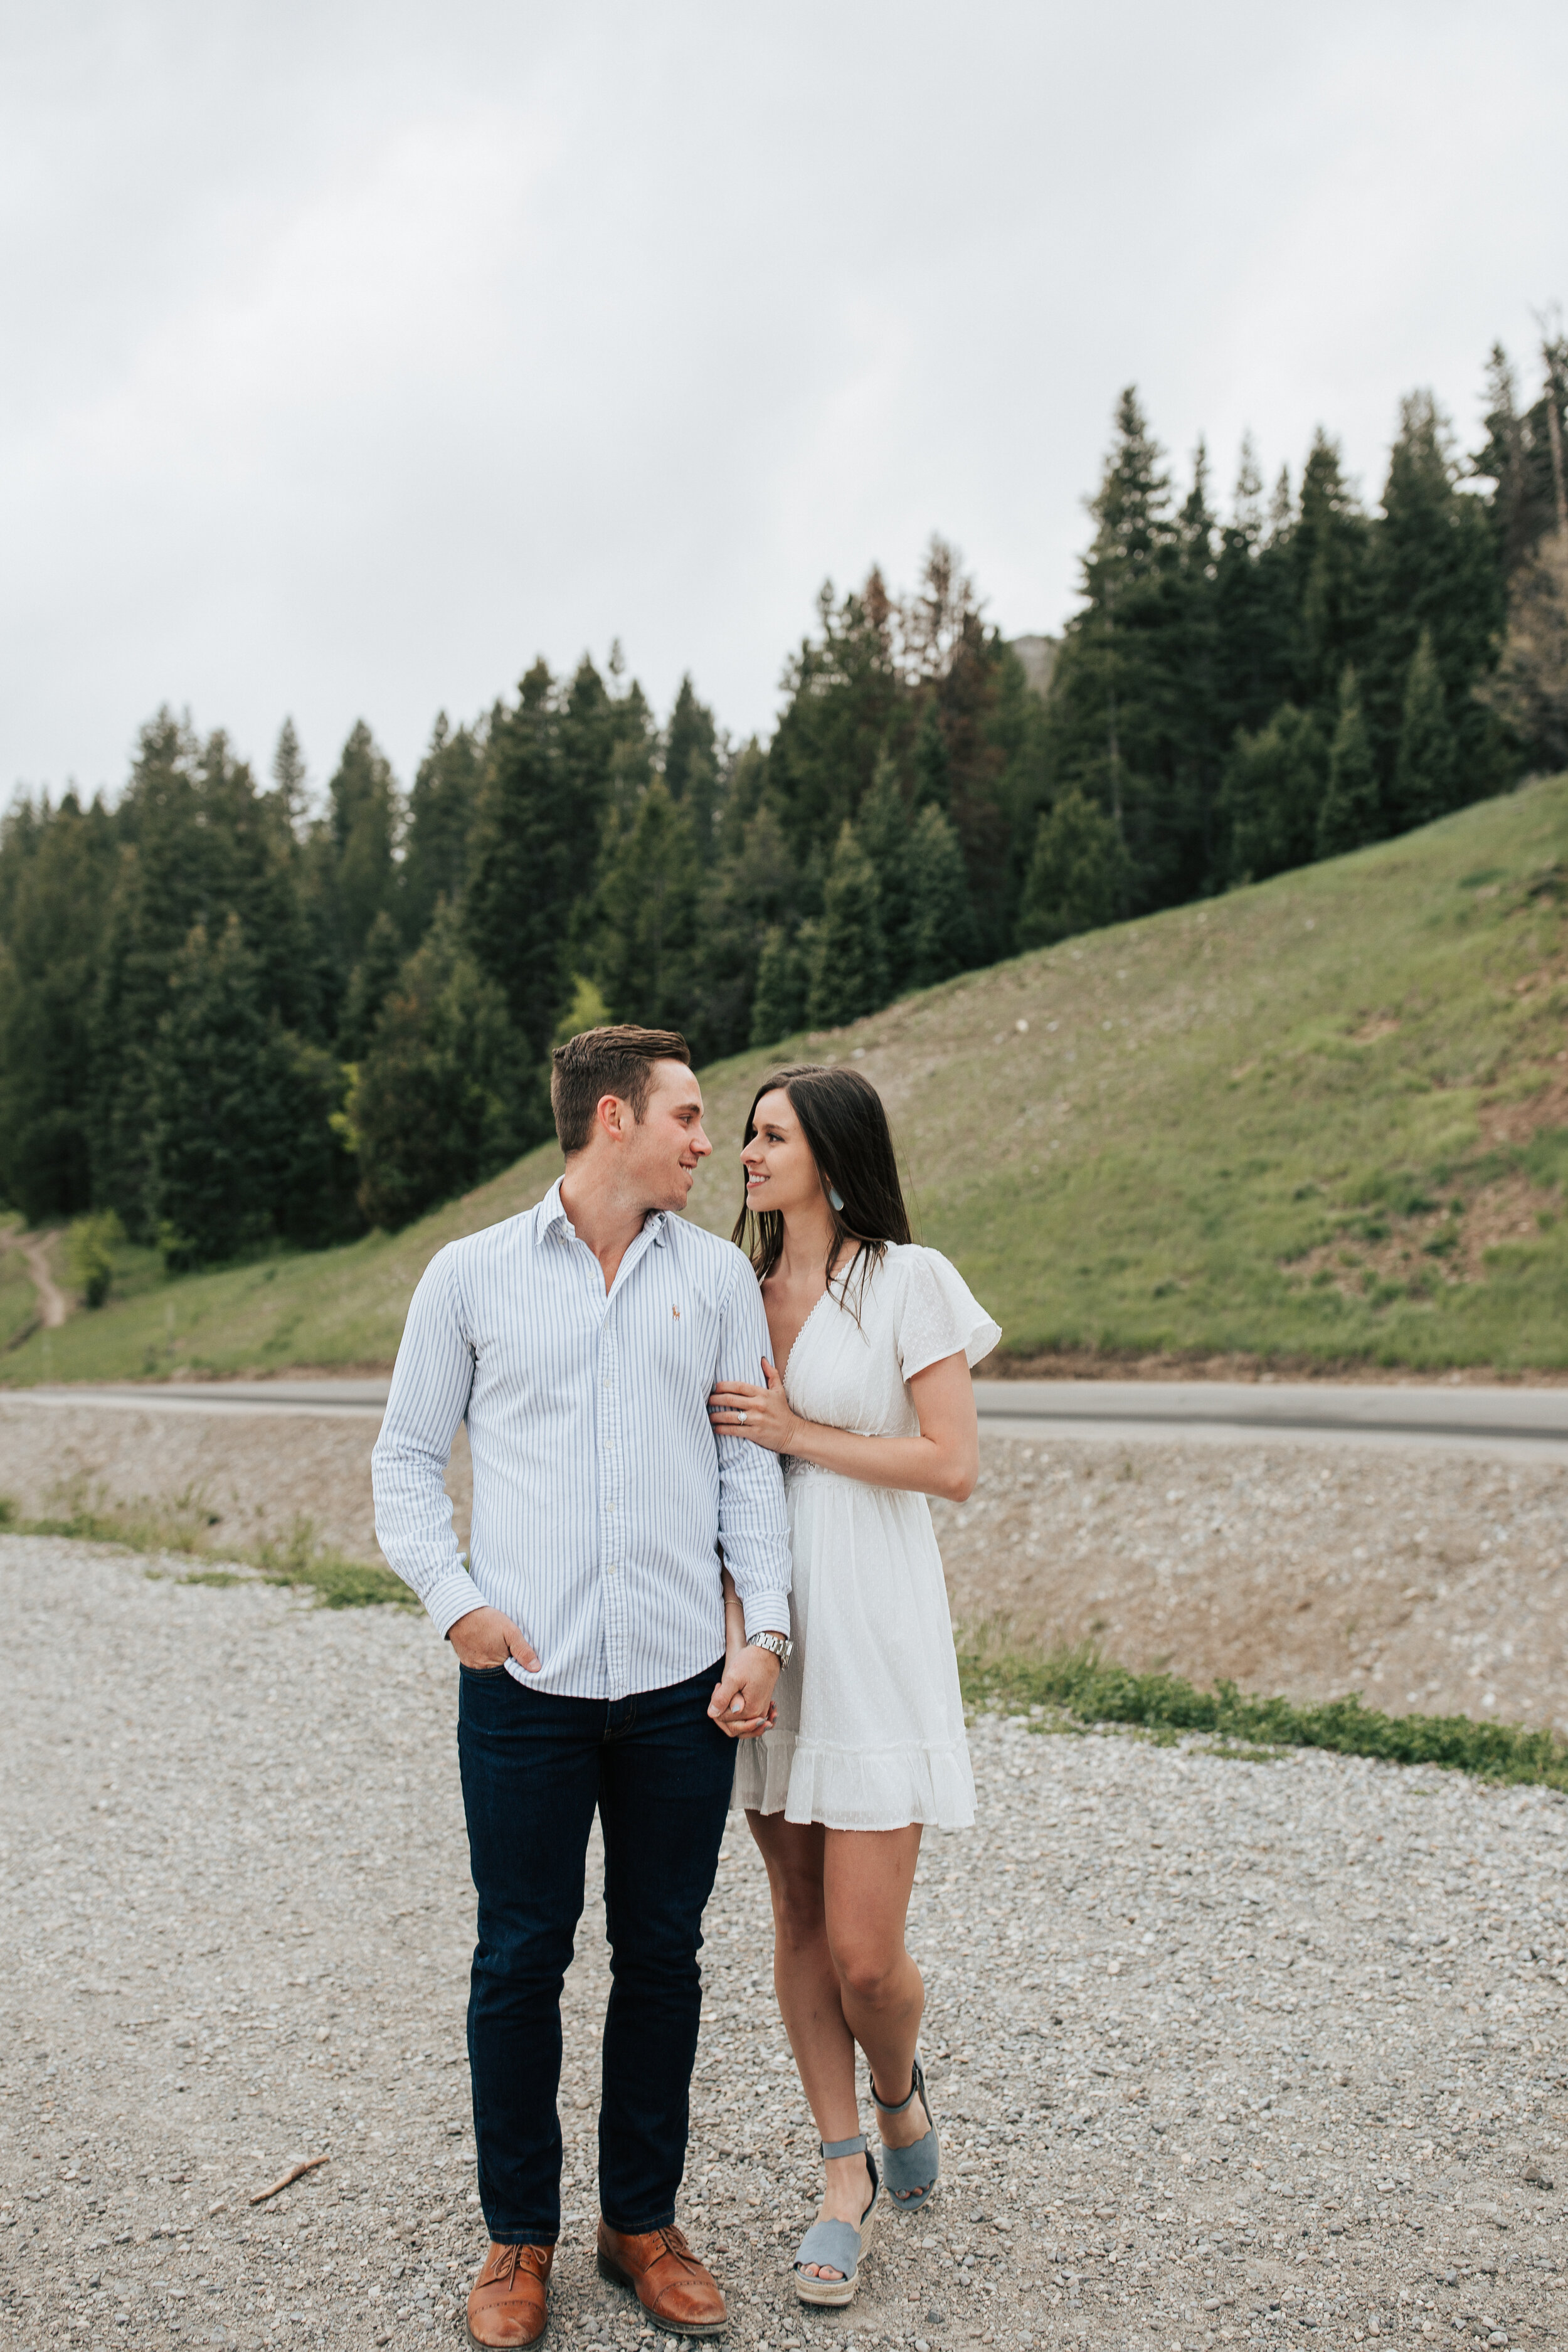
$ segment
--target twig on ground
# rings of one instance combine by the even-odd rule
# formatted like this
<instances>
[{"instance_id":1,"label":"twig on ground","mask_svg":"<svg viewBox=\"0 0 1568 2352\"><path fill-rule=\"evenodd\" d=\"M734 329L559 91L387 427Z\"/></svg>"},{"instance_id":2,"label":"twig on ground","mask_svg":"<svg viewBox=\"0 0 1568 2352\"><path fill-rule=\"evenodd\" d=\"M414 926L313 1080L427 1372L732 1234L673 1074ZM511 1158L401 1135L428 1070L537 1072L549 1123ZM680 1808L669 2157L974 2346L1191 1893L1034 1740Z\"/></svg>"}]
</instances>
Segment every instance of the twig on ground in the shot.
<instances>
[{"instance_id":1,"label":"twig on ground","mask_svg":"<svg viewBox=\"0 0 1568 2352\"><path fill-rule=\"evenodd\" d=\"M330 2160L329 2156L324 2155L295 2165L274 2183L252 2195L248 2201L253 2206L268 2200L305 2175L316 2169Z\"/></svg>"}]
</instances>

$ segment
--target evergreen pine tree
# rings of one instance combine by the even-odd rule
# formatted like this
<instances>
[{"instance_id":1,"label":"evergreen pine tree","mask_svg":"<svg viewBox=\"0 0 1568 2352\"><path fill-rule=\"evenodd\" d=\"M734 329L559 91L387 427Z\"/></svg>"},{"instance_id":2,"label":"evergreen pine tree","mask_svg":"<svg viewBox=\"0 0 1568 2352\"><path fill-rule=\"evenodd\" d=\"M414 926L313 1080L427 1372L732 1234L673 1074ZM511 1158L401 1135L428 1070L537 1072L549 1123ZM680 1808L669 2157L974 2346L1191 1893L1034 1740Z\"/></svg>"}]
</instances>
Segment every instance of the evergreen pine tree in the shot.
<instances>
[{"instance_id":1,"label":"evergreen pine tree","mask_svg":"<svg viewBox=\"0 0 1568 2352\"><path fill-rule=\"evenodd\" d=\"M725 845L718 866L705 878L697 926L694 1003L686 1034L698 1063L742 1050L749 1041L760 962L769 929L780 928L785 937L797 910L798 882L775 812L764 800L746 811L730 806L737 782L744 794L751 775L763 765L743 753L731 776L719 830ZM798 1026L802 1006L795 1002L789 1026Z\"/></svg>"},{"instance_id":2,"label":"evergreen pine tree","mask_svg":"<svg viewBox=\"0 0 1568 2352\"><path fill-rule=\"evenodd\" d=\"M337 1151L329 1124L336 1096L299 1046L264 1010L258 971L237 916L230 915L215 938L198 924L170 977L168 1008L161 1021L152 1061L147 1213L174 1266L221 1261L266 1242L279 1230L287 1169L303 1157L328 1170Z\"/></svg>"},{"instance_id":3,"label":"evergreen pine tree","mask_svg":"<svg viewBox=\"0 0 1568 2352\"><path fill-rule=\"evenodd\" d=\"M1369 642L1363 681L1367 726L1381 774L1392 770L1402 729L1406 683L1423 630L1427 630L1456 740L1455 800L1468 801L1508 781L1496 720L1473 691L1493 665L1506 616L1506 599L1490 527L1480 500L1458 488L1459 467L1449 447L1447 426L1428 393L1405 400L1374 538L1373 572L1377 601L1376 625Z\"/></svg>"},{"instance_id":4,"label":"evergreen pine tree","mask_svg":"<svg viewBox=\"0 0 1568 2352\"><path fill-rule=\"evenodd\" d=\"M701 870L687 813L675 805L662 779L654 780L629 822L614 821L606 846L597 909L595 976L616 1020L683 1029L690 1014L697 949L696 922Z\"/></svg>"},{"instance_id":5,"label":"evergreen pine tree","mask_svg":"<svg viewBox=\"0 0 1568 2352\"><path fill-rule=\"evenodd\" d=\"M552 681L542 661L525 676L516 709L499 708L491 719L469 852L462 931L480 969L501 987L512 1024L541 1063L574 983L574 909L591 881L591 867L584 866L581 811L574 807L571 774L560 755Z\"/></svg>"},{"instance_id":6,"label":"evergreen pine tree","mask_svg":"<svg viewBox=\"0 0 1568 2352\"><path fill-rule=\"evenodd\" d=\"M91 1017L91 1076L89 1102L95 1206L115 1208L132 1234L145 1234L153 1057L160 1023L169 1007L171 981L197 923L211 940L221 940L227 915L237 917L255 971L258 1009L304 1034L321 1036L321 1003L300 887L302 866L276 814L219 731L202 742L165 709L142 730L132 778L113 817L121 846L115 880L104 919Z\"/></svg>"},{"instance_id":7,"label":"evergreen pine tree","mask_svg":"<svg viewBox=\"0 0 1568 2352\"><path fill-rule=\"evenodd\" d=\"M1025 948L1054 943L1061 939L1112 923L1123 915L1131 879L1130 860L1120 831L1112 818L1077 792L1068 793L1041 816L1020 910L1019 940Z\"/></svg>"},{"instance_id":8,"label":"evergreen pine tree","mask_svg":"<svg viewBox=\"0 0 1568 2352\"><path fill-rule=\"evenodd\" d=\"M405 850L399 875L398 928L406 950L419 943L442 897L454 906L460 902L467 880L469 839L473 827L483 761L482 734L463 725L452 728L444 711L437 718L410 793Z\"/></svg>"},{"instance_id":9,"label":"evergreen pine tree","mask_svg":"<svg viewBox=\"0 0 1568 2352\"><path fill-rule=\"evenodd\" d=\"M420 949L405 963L358 1073L346 1114L360 1163L360 1206L373 1223L391 1230L500 1171L542 1124L538 1069L511 1022L500 985L484 976L463 943L458 918L443 905Z\"/></svg>"},{"instance_id":10,"label":"evergreen pine tree","mask_svg":"<svg viewBox=\"0 0 1568 2352\"><path fill-rule=\"evenodd\" d=\"M763 936L752 1001L748 1044L753 1047L773 1046L805 1026L805 992L803 956L781 924L771 925Z\"/></svg>"},{"instance_id":11,"label":"evergreen pine tree","mask_svg":"<svg viewBox=\"0 0 1568 2352\"><path fill-rule=\"evenodd\" d=\"M937 700L934 696L926 701L914 750L916 783L914 800L916 807L932 804L946 813L952 805L952 759Z\"/></svg>"},{"instance_id":12,"label":"evergreen pine tree","mask_svg":"<svg viewBox=\"0 0 1568 2352\"><path fill-rule=\"evenodd\" d=\"M815 1026L841 1026L879 1008L887 1000L887 954L880 923L877 878L850 824L846 820L837 839L824 891L824 910L813 956L807 1014Z\"/></svg>"},{"instance_id":13,"label":"evergreen pine tree","mask_svg":"<svg viewBox=\"0 0 1568 2352\"><path fill-rule=\"evenodd\" d=\"M894 656L892 606L879 575L873 571L861 593L837 601L831 583L825 583L818 598L819 635L805 639L784 674L788 699L767 751L767 788L796 867L805 870L814 852L827 856L844 821L855 817L880 756L889 744L898 742L908 695Z\"/></svg>"},{"instance_id":14,"label":"evergreen pine tree","mask_svg":"<svg viewBox=\"0 0 1568 2352\"><path fill-rule=\"evenodd\" d=\"M1214 650L1215 733L1221 741L1232 740L1236 730L1258 730L1290 692L1293 682L1291 664L1295 616L1289 563L1279 536L1266 531L1260 480L1250 440L1244 442L1230 523L1222 530L1214 581Z\"/></svg>"},{"instance_id":15,"label":"evergreen pine tree","mask_svg":"<svg viewBox=\"0 0 1568 2352\"><path fill-rule=\"evenodd\" d=\"M1110 814L1131 857L1131 905L1163 906L1200 887L1212 859L1201 777L1194 791L1186 665L1191 652L1191 567L1183 544L1189 527L1171 514L1171 480L1133 387L1118 403L1113 440L1092 509L1096 530L1083 567L1086 607L1067 625L1047 710L1047 748L1056 798L1075 792Z\"/></svg>"},{"instance_id":16,"label":"evergreen pine tree","mask_svg":"<svg viewBox=\"0 0 1568 2352\"><path fill-rule=\"evenodd\" d=\"M1419 825L1446 812L1454 802L1456 746L1430 631L1423 628L1408 673L1390 798L1391 826L1395 833Z\"/></svg>"},{"instance_id":17,"label":"evergreen pine tree","mask_svg":"<svg viewBox=\"0 0 1568 2352\"><path fill-rule=\"evenodd\" d=\"M384 908L377 916L367 937L362 955L350 978L337 1041L338 1052L345 1061L357 1061L367 1051L378 1015L395 982L405 952L398 927Z\"/></svg>"},{"instance_id":18,"label":"evergreen pine tree","mask_svg":"<svg viewBox=\"0 0 1568 2352\"><path fill-rule=\"evenodd\" d=\"M1347 664L1342 675L1337 720L1331 745L1327 787L1319 814L1316 845L1318 857L1331 857L1357 849L1381 837L1383 829L1376 771L1354 667Z\"/></svg>"},{"instance_id":19,"label":"evergreen pine tree","mask_svg":"<svg viewBox=\"0 0 1568 2352\"><path fill-rule=\"evenodd\" d=\"M89 1137L92 1077L92 1015L104 955L106 921L118 861L112 817L96 798L84 811L75 793L68 791L57 807L20 800L0 822L0 1196L33 1222L79 1215L92 1203L92 1170Z\"/></svg>"},{"instance_id":20,"label":"evergreen pine tree","mask_svg":"<svg viewBox=\"0 0 1568 2352\"><path fill-rule=\"evenodd\" d=\"M1295 701L1318 716L1327 731L1336 708L1336 698L1344 666L1362 657L1372 619L1373 594L1371 574L1371 530L1351 484L1345 479L1339 446L1319 429L1303 472L1299 512L1289 535L1298 623Z\"/></svg>"},{"instance_id":21,"label":"evergreen pine tree","mask_svg":"<svg viewBox=\"0 0 1568 2352\"><path fill-rule=\"evenodd\" d=\"M931 986L971 966L974 959L974 926L963 857L954 828L941 808L930 803L920 811L910 835L906 869L908 909L903 929L904 951L900 959L907 986Z\"/></svg>"},{"instance_id":22,"label":"evergreen pine tree","mask_svg":"<svg viewBox=\"0 0 1568 2352\"><path fill-rule=\"evenodd\" d=\"M1265 728L1250 735L1239 730L1226 771L1223 797L1229 829L1228 876L1232 881L1256 880L1310 862L1316 854L1318 820L1326 785L1326 748L1313 719L1287 702L1276 711Z\"/></svg>"},{"instance_id":23,"label":"evergreen pine tree","mask_svg":"<svg viewBox=\"0 0 1568 2352\"><path fill-rule=\"evenodd\" d=\"M271 772L281 815L290 838L302 839L307 824L307 768L291 716L284 718L273 756Z\"/></svg>"},{"instance_id":24,"label":"evergreen pine tree","mask_svg":"<svg viewBox=\"0 0 1568 2352\"><path fill-rule=\"evenodd\" d=\"M358 958L376 914L392 904L395 883L395 858L400 826L399 799L392 770L363 719L352 729L329 786L329 830L335 855L333 884L341 967L345 975Z\"/></svg>"},{"instance_id":25,"label":"evergreen pine tree","mask_svg":"<svg viewBox=\"0 0 1568 2352\"><path fill-rule=\"evenodd\" d=\"M712 712L698 700L689 674L684 675L666 733L663 768L664 779L672 799L686 810L697 852L704 868L711 865L717 851L716 815L720 784L717 731Z\"/></svg>"},{"instance_id":26,"label":"evergreen pine tree","mask_svg":"<svg viewBox=\"0 0 1568 2352\"><path fill-rule=\"evenodd\" d=\"M888 984L892 994L908 985L913 944L910 933L911 896L910 889L911 815L892 760L885 751L878 762L857 824L858 835L878 881L879 911L888 954Z\"/></svg>"}]
</instances>

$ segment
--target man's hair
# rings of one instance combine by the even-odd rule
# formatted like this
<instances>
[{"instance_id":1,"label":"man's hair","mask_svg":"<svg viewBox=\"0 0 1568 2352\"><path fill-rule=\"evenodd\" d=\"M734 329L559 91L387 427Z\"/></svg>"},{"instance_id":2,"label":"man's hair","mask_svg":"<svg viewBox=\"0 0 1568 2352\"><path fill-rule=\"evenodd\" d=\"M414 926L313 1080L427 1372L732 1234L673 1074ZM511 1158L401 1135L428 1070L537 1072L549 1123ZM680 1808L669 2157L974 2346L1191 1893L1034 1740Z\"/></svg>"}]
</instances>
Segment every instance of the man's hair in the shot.
<instances>
[{"instance_id":1,"label":"man's hair","mask_svg":"<svg viewBox=\"0 0 1568 2352\"><path fill-rule=\"evenodd\" d=\"M690 1066L690 1052L684 1036L673 1031L618 1024L581 1032L553 1050L551 1086L552 1107L561 1149L567 1157L584 1149L591 1139L597 1104L607 1094L627 1102L635 1120L640 1125L653 1082L653 1065L670 1060Z\"/></svg>"}]
</instances>

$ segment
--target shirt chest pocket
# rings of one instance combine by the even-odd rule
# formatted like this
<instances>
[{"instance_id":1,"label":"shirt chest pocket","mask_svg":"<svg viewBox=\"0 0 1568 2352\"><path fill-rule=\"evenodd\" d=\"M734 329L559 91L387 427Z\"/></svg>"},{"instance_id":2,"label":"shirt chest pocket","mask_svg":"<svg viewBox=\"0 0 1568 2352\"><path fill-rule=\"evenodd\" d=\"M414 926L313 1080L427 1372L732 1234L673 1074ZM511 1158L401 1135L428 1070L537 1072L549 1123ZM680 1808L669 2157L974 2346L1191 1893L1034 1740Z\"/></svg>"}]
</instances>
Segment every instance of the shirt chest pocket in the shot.
<instances>
[{"instance_id":1,"label":"shirt chest pocket","mask_svg":"<svg viewBox=\"0 0 1568 2352\"><path fill-rule=\"evenodd\" d=\"M689 1388L699 1387L704 1399L714 1377L720 1328L718 1316L702 1298L676 1294L662 1301L653 1316L650 1353L658 1376L669 1382L673 1390L683 1395Z\"/></svg>"}]
</instances>

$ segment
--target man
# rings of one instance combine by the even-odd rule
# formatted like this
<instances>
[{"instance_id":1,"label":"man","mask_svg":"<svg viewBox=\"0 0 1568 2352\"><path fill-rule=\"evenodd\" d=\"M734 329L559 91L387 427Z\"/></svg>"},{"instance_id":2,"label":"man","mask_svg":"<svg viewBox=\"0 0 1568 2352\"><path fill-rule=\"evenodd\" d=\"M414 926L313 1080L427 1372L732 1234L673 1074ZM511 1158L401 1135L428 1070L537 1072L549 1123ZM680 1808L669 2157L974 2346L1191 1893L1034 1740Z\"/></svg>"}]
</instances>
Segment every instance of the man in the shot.
<instances>
[{"instance_id":1,"label":"man","mask_svg":"<svg viewBox=\"0 0 1568 2352\"><path fill-rule=\"evenodd\" d=\"M773 1454L713 1433L705 1405L716 1381L756 1380L769 1343L756 1280L738 1249L679 1218L709 1144L686 1042L675 1033L621 1026L580 1034L554 1053L551 1097L566 1170L537 1208L442 1249L414 1295L374 1462L377 1534L390 1563L418 1594L461 1662L458 1744L478 1912L468 2030L480 2198L492 2244L468 2300L469 2337L479 2347L527 2346L542 2334L560 2209L560 1993L583 1904L586 1843L595 1807L602 1820L613 1986L605 2025L599 2140L599 2270L634 2289L656 2326L689 2336L716 2335L727 2321L721 2290L674 2226L700 2016L699 1924L715 1876L735 1752L715 1718L752 1733L764 1727L788 1633L789 1556L781 1475ZM443 1478L454 1434L466 1418L474 1469L469 1560L459 1556ZM749 1646L726 1675L721 1572L727 1564L744 1608Z\"/></svg>"}]
</instances>

